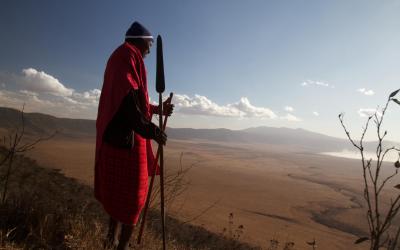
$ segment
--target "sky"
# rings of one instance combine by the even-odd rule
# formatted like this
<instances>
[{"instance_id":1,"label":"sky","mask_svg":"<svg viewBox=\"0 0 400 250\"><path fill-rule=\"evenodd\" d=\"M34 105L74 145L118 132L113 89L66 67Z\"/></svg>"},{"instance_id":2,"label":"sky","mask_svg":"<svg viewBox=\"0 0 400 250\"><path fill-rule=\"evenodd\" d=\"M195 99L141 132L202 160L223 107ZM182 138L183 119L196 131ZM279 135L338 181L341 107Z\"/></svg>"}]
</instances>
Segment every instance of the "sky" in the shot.
<instances>
[{"instance_id":1,"label":"sky","mask_svg":"<svg viewBox=\"0 0 400 250\"><path fill-rule=\"evenodd\" d=\"M29 112L40 112L62 117L96 119L98 101L101 91L103 74L108 57L123 41L125 33L133 21L139 21L155 35L163 36L166 85L165 97L170 92L174 92L175 113L168 122L170 127L215 128L241 129L260 126L300 128L342 138L346 136L338 120L338 114L345 113L345 122L354 137L359 137L367 117L384 106L389 94L400 87L400 1L346 1L267 1L263 0L241 1L233 0L173 1L121 1L79 0L61 1L40 0L36 1L2 0L0 12L0 106L20 108L25 103L25 110ZM384 129L388 130L388 138L400 142L400 106L392 101L385 116ZM151 54L145 59L151 100L158 100L155 88L155 45ZM366 139L375 139L373 124Z\"/></svg>"}]
</instances>

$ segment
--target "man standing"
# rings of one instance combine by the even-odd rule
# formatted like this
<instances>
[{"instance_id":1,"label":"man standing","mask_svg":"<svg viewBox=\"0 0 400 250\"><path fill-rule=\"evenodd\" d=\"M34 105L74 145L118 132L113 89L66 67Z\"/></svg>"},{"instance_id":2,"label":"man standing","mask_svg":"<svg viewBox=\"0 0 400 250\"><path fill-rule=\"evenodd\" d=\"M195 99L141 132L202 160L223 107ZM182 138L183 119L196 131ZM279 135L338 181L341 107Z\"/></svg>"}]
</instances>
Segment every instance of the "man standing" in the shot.
<instances>
[{"instance_id":1,"label":"man standing","mask_svg":"<svg viewBox=\"0 0 400 250\"><path fill-rule=\"evenodd\" d=\"M158 114L158 106L150 105L147 87L146 71L143 59L149 53L153 40L151 33L140 23L134 22L125 34L125 42L114 51L107 62L99 105L96 127L95 188L95 196L110 216L109 230L105 247L116 247L121 250L128 249L129 241L146 199L148 177L154 170L150 169L155 159L151 145L151 138L161 144L165 144L168 136L151 121L152 114ZM168 101L163 102L164 115L172 115L173 107Z\"/></svg>"}]
</instances>

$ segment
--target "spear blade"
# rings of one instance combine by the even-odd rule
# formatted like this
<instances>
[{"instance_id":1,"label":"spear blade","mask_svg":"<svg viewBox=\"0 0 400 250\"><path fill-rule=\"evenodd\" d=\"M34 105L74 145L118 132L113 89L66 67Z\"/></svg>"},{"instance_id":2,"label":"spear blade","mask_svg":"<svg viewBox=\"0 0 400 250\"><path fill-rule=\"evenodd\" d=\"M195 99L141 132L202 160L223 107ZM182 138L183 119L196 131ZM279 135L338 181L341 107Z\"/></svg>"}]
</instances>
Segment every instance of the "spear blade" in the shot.
<instances>
[{"instance_id":1,"label":"spear blade","mask_svg":"<svg viewBox=\"0 0 400 250\"><path fill-rule=\"evenodd\" d=\"M163 93L165 90L165 82L164 69L163 56L162 39L160 35L158 35L157 38L157 57L156 76L156 91L159 93Z\"/></svg>"}]
</instances>

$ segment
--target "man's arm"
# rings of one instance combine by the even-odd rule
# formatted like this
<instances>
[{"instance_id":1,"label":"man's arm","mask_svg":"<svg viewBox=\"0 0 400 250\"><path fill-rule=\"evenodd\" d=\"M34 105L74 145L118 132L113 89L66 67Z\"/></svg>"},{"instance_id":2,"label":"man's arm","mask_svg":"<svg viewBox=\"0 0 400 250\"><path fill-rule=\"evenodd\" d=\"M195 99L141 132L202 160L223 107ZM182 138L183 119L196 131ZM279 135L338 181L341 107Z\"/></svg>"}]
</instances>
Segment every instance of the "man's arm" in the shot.
<instances>
[{"instance_id":1,"label":"man's arm","mask_svg":"<svg viewBox=\"0 0 400 250\"><path fill-rule=\"evenodd\" d=\"M141 110L139 102L139 96L137 90L132 90L128 93L127 100L127 107L130 107L125 110L125 116L131 128L137 133L143 137L147 139L155 139L157 142L158 137L163 133L156 125L149 120L146 119L146 117ZM132 109L129 108L132 107Z\"/></svg>"},{"instance_id":2,"label":"man's arm","mask_svg":"<svg viewBox=\"0 0 400 250\"><path fill-rule=\"evenodd\" d=\"M163 132L143 114L140 107L138 94L137 90L131 90L124 98L117 112L108 126L104 135L104 141L116 147L129 148L133 145L133 131L138 134L147 139L153 139L160 143L165 144L167 137L165 133Z\"/></svg>"}]
</instances>

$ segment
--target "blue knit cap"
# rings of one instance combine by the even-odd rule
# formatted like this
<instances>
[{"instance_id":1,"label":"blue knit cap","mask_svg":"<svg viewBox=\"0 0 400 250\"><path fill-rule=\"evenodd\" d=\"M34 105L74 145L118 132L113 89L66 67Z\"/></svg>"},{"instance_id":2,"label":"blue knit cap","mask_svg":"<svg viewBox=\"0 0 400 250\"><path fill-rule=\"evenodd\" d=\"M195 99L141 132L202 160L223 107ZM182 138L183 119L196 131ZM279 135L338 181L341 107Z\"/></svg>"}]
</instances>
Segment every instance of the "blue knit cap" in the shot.
<instances>
[{"instance_id":1,"label":"blue knit cap","mask_svg":"<svg viewBox=\"0 0 400 250\"><path fill-rule=\"evenodd\" d=\"M141 24L138 22L134 22L127 31L125 35L125 38L146 38L153 39L153 37L151 33Z\"/></svg>"}]
</instances>

